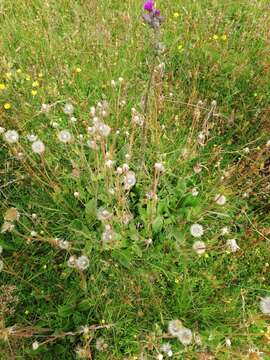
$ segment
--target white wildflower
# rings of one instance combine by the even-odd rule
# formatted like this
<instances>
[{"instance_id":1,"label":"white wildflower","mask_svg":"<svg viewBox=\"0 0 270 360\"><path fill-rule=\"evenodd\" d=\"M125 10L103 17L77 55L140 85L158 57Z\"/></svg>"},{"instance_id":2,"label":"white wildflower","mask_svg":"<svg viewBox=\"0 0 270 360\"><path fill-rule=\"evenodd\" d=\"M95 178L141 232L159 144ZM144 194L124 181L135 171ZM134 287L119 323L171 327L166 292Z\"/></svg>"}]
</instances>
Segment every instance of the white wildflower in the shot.
<instances>
[{"instance_id":1,"label":"white wildflower","mask_svg":"<svg viewBox=\"0 0 270 360\"><path fill-rule=\"evenodd\" d=\"M88 147L94 150L98 149L97 148L97 146L96 141L92 140L88 140L86 144L87 144Z\"/></svg>"},{"instance_id":2,"label":"white wildflower","mask_svg":"<svg viewBox=\"0 0 270 360\"><path fill-rule=\"evenodd\" d=\"M75 198L79 198L80 194L78 191L75 191L73 195L74 195Z\"/></svg>"},{"instance_id":3,"label":"white wildflower","mask_svg":"<svg viewBox=\"0 0 270 360\"><path fill-rule=\"evenodd\" d=\"M203 167L202 166L201 164L197 163L198 164L194 165L193 169L196 174L197 174L201 172Z\"/></svg>"},{"instance_id":4,"label":"white wildflower","mask_svg":"<svg viewBox=\"0 0 270 360\"><path fill-rule=\"evenodd\" d=\"M70 242L65 240L59 239L58 242L59 247L64 250L68 250L72 247L71 246Z\"/></svg>"},{"instance_id":5,"label":"white wildflower","mask_svg":"<svg viewBox=\"0 0 270 360\"><path fill-rule=\"evenodd\" d=\"M72 268L76 266L76 262L77 258L74 256L70 256L67 262L67 265Z\"/></svg>"},{"instance_id":6,"label":"white wildflower","mask_svg":"<svg viewBox=\"0 0 270 360\"><path fill-rule=\"evenodd\" d=\"M228 338L226 338L225 341L226 347L231 347L231 340Z\"/></svg>"},{"instance_id":7,"label":"white wildflower","mask_svg":"<svg viewBox=\"0 0 270 360\"><path fill-rule=\"evenodd\" d=\"M121 83L125 80L121 77L118 78L119 83Z\"/></svg>"},{"instance_id":8,"label":"white wildflower","mask_svg":"<svg viewBox=\"0 0 270 360\"><path fill-rule=\"evenodd\" d=\"M17 131L15 130L9 130L4 133L4 139L6 142L11 144L12 143L16 143L19 139L19 135Z\"/></svg>"},{"instance_id":9,"label":"white wildflower","mask_svg":"<svg viewBox=\"0 0 270 360\"><path fill-rule=\"evenodd\" d=\"M38 349L39 348L39 344L38 341L36 341L32 343L32 348L34 351Z\"/></svg>"},{"instance_id":10,"label":"white wildflower","mask_svg":"<svg viewBox=\"0 0 270 360\"><path fill-rule=\"evenodd\" d=\"M111 86L115 88L117 84L115 80L111 80Z\"/></svg>"},{"instance_id":11,"label":"white wildflower","mask_svg":"<svg viewBox=\"0 0 270 360\"><path fill-rule=\"evenodd\" d=\"M129 165L126 163L125 162L122 166L123 172L125 172L129 171Z\"/></svg>"},{"instance_id":12,"label":"white wildflower","mask_svg":"<svg viewBox=\"0 0 270 360\"><path fill-rule=\"evenodd\" d=\"M223 195L219 194L215 197L215 201L217 204L223 206L221 205L225 205L226 201L226 197Z\"/></svg>"},{"instance_id":13,"label":"white wildflower","mask_svg":"<svg viewBox=\"0 0 270 360\"><path fill-rule=\"evenodd\" d=\"M204 254L206 250L206 246L204 242L202 241L196 241L193 245L193 250L199 255L200 255Z\"/></svg>"},{"instance_id":14,"label":"white wildflower","mask_svg":"<svg viewBox=\"0 0 270 360\"><path fill-rule=\"evenodd\" d=\"M110 228L108 228L103 232L102 237L102 241L104 246L109 245L113 243L115 236L114 238L114 233L112 229Z\"/></svg>"},{"instance_id":15,"label":"white wildflower","mask_svg":"<svg viewBox=\"0 0 270 360\"><path fill-rule=\"evenodd\" d=\"M124 188L127 190L131 189L136 183L136 177L134 172L132 171L128 171L124 178Z\"/></svg>"},{"instance_id":16,"label":"white wildflower","mask_svg":"<svg viewBox=\"0 0 270 360\"><path fill-rule=\"evenodd\" d=\"M31 231L30 235L32 236L30 237L36 237L37 236L37 232L35 231Z\"/></svg>"},{"instance_id":17,"label":"white wildflower","mask_svg":"<svg viewBox=\"0 0 270 360\"><path fill-rule=\"evenodd\" d=\"M43 103L41 106L41 110L40 111L45 114L47 114L50 110L50 105L48 104Z\"/></svg>"},{"instance_id":18,"label":"white wildflower","mask_svg":"<svg viewBox=\"0 0 270 360\"><path fill-rule=\"evenodd\" d=\"M270 140L268 140L266 144L267 147L270 147Z\"/></svg>"},{"instance_id":19,"label":"white wildflower","mask_svg":"<svg viewBox=\"0 0 270 360\"><path fill-rule=\"evenodd\" d=\"M195 237L201 237L203 235L204 231L203 226L199 224L193 224L190 228L191 235Z\"/></svg>"},{"instance_id":20,"label":"white wildflower","mask_svg":"<svg viewBox=\"0 0 270 360\"><path fill-rule=\"evenodd\" d=\"M170 334L171 335L175 337L178 337L179 333L183 326L181 321L177 319L178 320L171 320L168 325L168 331Z\"/></svg>"},{"instance_id":21,"label":"white wildflower","mask_svg":"<svg viewBox=\"0 0 270 360\"><path fill-rule=\"evenodd\" d=\"M6 131L4 127L0 127L0 134L2 134Z\"/></svg>"},{"instance_id":22,"label":"white wildflower","mask_svg":"<svg viewBox=\"0 0 270 360\"><path fill-rule=\"evenodd\" d=\"M233 251L233 253L238 251L239 249L240 251L240 248L237 243L235 239L228 239L226 243L227 246L232 253Z\"/></svg>"},{"instance_id":23,"label":"white wildflower","mask_svg":"<svg viewBox=\"0 0 270 360\"><path fill-rule=\"evenodd\" d=\"M70 122L74 124L77 122L77 117L76 119L73 115L70 119Z\"/></svg>"},{"instance_id":24,"label":"white wildflower","mask_svg":"<svg viewBox=\"0 0 270 360\"><path fill-rule=\"evenodd\" d=\"M260 308L263 314L268 315L270 315L270 296L266 296L268 297L261 298L260 304Z\"/></svg>"},{"instance_id":25,"label":"white wildflower","mask_svg":"<svg viewBox=\"0 0 270 360\"><path fill-rule=\"evenodd\" d=\"M37 214L36 213L32 213L31 216L33 220L36 220L37 218Z\"/></svg>"},{"instance_id":26,"label":"white wildflower","mask_svg":"<svg viewBox=\"0 0 270 360\"><path fill-rule=\"evenodd\" d=\"M192 196L196 197L197 195L198 197L199 192L197 188L194 187L191 191Z\"/></svg>"},{"instance_id":27,"label":"white wildflower","mask_svg":"<svg viewBox=\"0 0 270 360\"><path fill-rule=\"evenodd\" d=\"M90 109L90 116L93 117L95 116L96 110L94 106L93 105Z\"/></svg>"},{"instance_id":28,"label":"white wildflower","mask_svg":"<svg viewBox=\"0 0 270 360\"><path fill-rule=\"evenodd\" d=\"M78 258L77 257L76 263L76 267L80 270L86 270L89 266L90 263L88 257L84 255L83 255Z\"/></svg>"},{"instance_id":29,"label":"white wildflower","mask_svg":"<svg viewBox=\"0 0 270 360\"><path fill-rule=\"evenodd\" d=\"M119 176L120 175L123 173L123 168L121 167L117 167L116 172Z\"/></svg>"},{"instance_id":30,"label":"white wildflower","mask_svg":"<svg viewBox=\"0 0 270 360\"><path fill-rule=\"evenodd\" d=\"M63 112L67 115L72 115L74 111L74 106L72 104L68 103L66 103L63 109Z\"/></svg>"},{"instance_id":31,"label":"white wildflower","mask_svg":"<svg viewBox=\"0 0 270 360\"><path fill-rule=\"evenodd\" d=\"M178 336L177 336L180 342L185 346L191 344L192 340L193 337L192 332L190 329L183 327L179 330Z\"/></svg>"},{"instance_id":32,"label":"white wildflower","mask_svg":"<svg viewBox=\"0 0 270 360\"><path fill-rule=\"evenodd\" d=\"M68 131L70 130L63 130L59 132L58 137L59 141L64 142L62 143L67 143L71 142L72 138L72 136L70 132Z\"/></svg>"},{"instance_id":33,"label":"white wildflower","mask_svg":"<svg viewBox=\"0 0 270 360\"><path fill-rule=\"evenodd\" d=\"M31 134L27 135L27 137L28 141L33 142L34 142L39 138L37 136L33 134Z\"/></svg>"},{"instance_id":34,"label":"white wildflower","mask_svg":"<svg viewBox=\"0 0 270 360\"><path fill-rule=\"evenodd\" d=\"M107 125L103 123L100 123L98 127L98 130L100 134L101 135L105 137L108 137L111 131L111 128Z\"/></svg>"},{"instance_id":35,"label":"white wildflower","mask_svg":"<svg viewBox=\"0 0 270 360\"><path fill-rule=\"evenodd\" d=\"M221 235L224 235L222 236L229 234L230 230L229 227L226 226L222 228L221 231Z\"/></svg>"},{"instance_id":36,"label":"white wildflower","mask_svg":"<svg viewBox=\"0 0 270 360\"><path fill-rule=\"evenodd\" d=\"M45 147L44 143L40 140L36 140L38 141L34 141L32 144L32 148L33 152L37 154L41 154L45 151Z\"/></svg>"},{"instance_id":37,"label":"white wildflower","mask_svg":"<svg viewBox=\"0 0 270 360\"><path fill-rule=\"evenodd\" d=\"M248 154L250 151L249 147L246 147L243 149L244 153Z\"/></svg>"},{"instance_id":38,"label":"white wildflower","mask_svg":"<svg viewBox=\"0 0 270 360\"><path fill-rule=\"evenodd\" d=\"M172 357L173 354L171 345L170 343L166 343L162 345L160 349L163 353L165 353L168 357Z\"/></svg>"},{"instance_id":39,"label":"white wildflower","mask_svg":"<svg viewBox=\"0 0 270 360\"><path fill-rule=\"evenodd\" d=\"M53 122L52 121L51 126L55 129L59 127L59 123L55 122Z\"/></svg>"},{"instance_id":40,"label":"white wildflower","mask_svg":"<svg viewBox=\"0 0 270 360\"><path fill-rule=\"evenodd\" d=\"M97 210L97 216L98 220L103 221L108 221L112 219L113 215L113 214L104 208L102 207Z\"/></svg>"},{"instance_id":41,"label":"white wildflower","mask_svg":"<svg viewBox=\"0 0 270 360\"><path fill-rule=\"evenodd\" d=\"M164 358L162 354L160 352L157 356L157 360L163 360Z\"/></svg>"},{"instance_id":42,"label":"white wildflower","mask_svg":"<svg viewBox=\"0 0 270 360\"><path fill-rule=\"evenodd\" d=\"M163 164L161 163L155 163L154 166L155 170L159 172L164 172L165 170L165 168Z\"/></svg>"},{"instance_id":43,"label":"white wildflower","mask_svg":"<svg viewBox=\"0 0 270 360\"><path fill-rule=\"evenodd\" d=\"M109 168L112 168L114 164L114 161L110 159L105 161L105 166Z\"/></svg>"}]
</instances>

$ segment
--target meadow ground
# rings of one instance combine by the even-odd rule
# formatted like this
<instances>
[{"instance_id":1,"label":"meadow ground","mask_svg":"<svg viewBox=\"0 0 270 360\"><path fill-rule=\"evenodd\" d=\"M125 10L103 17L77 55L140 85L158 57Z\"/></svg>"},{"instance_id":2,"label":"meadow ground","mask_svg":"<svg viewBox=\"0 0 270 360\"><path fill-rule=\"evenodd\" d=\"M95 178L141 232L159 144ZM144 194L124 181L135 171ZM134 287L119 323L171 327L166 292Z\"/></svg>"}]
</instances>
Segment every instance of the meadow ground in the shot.
<instances>
[{"instance_id":1,"label":"meadow ground","mask_svg":"<svg viewBox=\"0 0 270 360\"><path fill-rule=\"evenodd\" d=\"M138 0L76 1L64 0L0 1L1 27L0 50L0 214L0 359L72 359L81 358L102 360L189 359L270 359L270 200L270 132L269 109L270 84L269 39L270 9L269 0L160 0L157 4L165 18L161 26L158 52L153 49L154 32L142 19L142 2Z\"/></svg>"}]
</instances>

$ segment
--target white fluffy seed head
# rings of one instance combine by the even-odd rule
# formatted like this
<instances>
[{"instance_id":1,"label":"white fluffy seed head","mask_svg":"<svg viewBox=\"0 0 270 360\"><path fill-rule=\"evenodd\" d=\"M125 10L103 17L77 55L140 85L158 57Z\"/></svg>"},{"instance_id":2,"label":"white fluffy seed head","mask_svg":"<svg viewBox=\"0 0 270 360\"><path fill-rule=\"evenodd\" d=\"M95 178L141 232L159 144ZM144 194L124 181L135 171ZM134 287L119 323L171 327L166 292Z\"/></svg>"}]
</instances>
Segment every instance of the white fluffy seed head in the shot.
<instances>
[{"instance_id":1,"label":"white fluffy seed head","mask_svg":"<svg viewBox=\"0 0 270 360\"><path fill-rule=\"evenodd\" d=\"M132 171L128 171L125 176L124 179L124 188L127 190L131 189L136 183L136 177L134 172Z\"/></svg>"},{"instance_id":2,"label":"white fluffy seed head","mask_svg":"<svg viewBox=\"0 0 270 360\"><path fill-rule=\"evenodd\" d=\"M44 143L40 140L39 140L32 142L32 151L37 154L41 154L45 151L45 147Z\"/></svg>"},{"instance_id":3,"label":"white fluffy seed head","mask_svg":"<svg viewBox=\"0 0 270 360\"><path fill-rule=\"evenodd\" d=\"M63 109L63 112L67 115L72 115L74 111L74 106L72 104L68 103L66 103Z\"/></svg>"},{"instance_id":4,"label":"white fluffy seed head","mask_svg":"<svg viewBox=\"0 0 270 360\"><path fill-rule=\"evenodd\" d=\"M260 303L260 308L263 314L270 316L270 296L265 296L267 297L261 298Z\"/></svg>"},{"instance_id":5,"label":"white fluffy seed head","mask_svg":"<svg viewBox=\"0 0 270 360\"><path fill-rule=\"evenodd\" d=\"M17 131L15 130L9 130L4 133L4 139L6 142L11 144L16 143L19 139L19 135Z\"/></svg>"},{"instance_id":6,"label":"white fluffy seed head","mask_svg":"<svg viewBox=\"0 0 270 360\"><path fill-rule=\"evenodd\" d=\"M179 332L178 336L177 336L180 342L185 346L191 344L193 338L192 331L190 329L183 327L182 327Z\"/></svg>"},{"instance_id":7,"label":"white fluffy seed head","mask_svg":"<svg viewBox=\"0 0 270 360\"><path fill-rule=\"evenodd\" d=\"M224 195L220 194L218 194L217 196L216 194L215 201L216 203L221 206L225 205L226 201L226 197Z\"/></svg>"},{"instance_id":8,"label":"white fluffy seed head","mask_svg":"<svg viewBox=\"0 0 270 360\"><path fill-rule=\"evenodd\" d=\"M196 241L193 245L193 250L199 255L201 255L205 253L206 251L206 246L204 242L202 241Z\"/></svg>"},{"instance_id":9,"label":"white fluffy seed head","mask_svg":"<svg viewBox=\"0 0 270 360\"><path fill-rule=\"evenodd\" d=\"M84 255L83 255L78 258L77 257L76 263L76 267L80 270L86 270L89 266L90 263L88 257Z\"/></svg>"},{"instance_id":10,"label":"white fluffy seed head","mask_svg":"<svg viewBox=\"0 0 270 360\"><path fill-rule=\"evenodd\" d=\"M163 164L161 163L155 163L154 166L155 170L159 172L164 172L165 170L165 168Z\"/></svg>"},{"instance_id":11,"label":"white fluffy seed head","mask_svg":"<svg viewBox=\"0 0 270 360\"><path fill-rule=\"evenodd\" d=\"M168 325L168 330L169 334L173 336L174 337L178 337L178 335L180 331L183 326L182 322L181 321L177 319L178 320L171 320Z\"/></svg>"},{"instance_id":12,"label":"white fluffy seed head","mask_svg":"<svg viewBox=\"0 0 270 360\"><path fill-rule=\"evenodd\" d=\"M6 131L4 127L0 127L0 134L2 134Z\"/></svg>"},{"instance_id":13,"label":"white fluffy seed head","mask_svg":"<svg viewBox=\"0 0 270 360\"><path fill-rule=\"evenodd\" d=\"M28 141L33 142L37 140L38 139L36 135L32 134L31 134L27 135L27 137Z\"/></svg>"},{"instance_id":14,"label":"white fluffy seed head","mask_svg":"<svg viewBox=\"0 0 270 360\"><path fill-rule=\"evenodd\" d=\"M32 343L32 348L34 351L38 349L39 347L39 343L36 341Z\"/></svg>"},{"instance_id":15,"label":"white fluffy seed head","mask_svg":"<svg viewBox=\"0 0 270 360\"><path fill-rule=\"evenodd\" d=\"M59 141L64 143L68 143L71 142L72 138L72 136L70 132L68 131L70 130L63 130L59 132L58 137Z\"/></svg>"},{"instance_id":16,"label":"white fluffy seed head","mask_svg":"<svg viewBox=\"0 0 270 360\"><path fill-rule=\"evenodd\" d=\"M198 224L193 224L190 228L191 235L195 237L201 237L203 235L204 231L202 225Z\"/></svg>"},{"instance_id":17,"label":"white fluffy seed head","mask_svg":"<svg viewBox=\"0 0 270 360\"><path fill-rule=\"evenodd\" d=\"M240 250L240 248L237 243L236 240L237 239L228 239L226 243L227 246L229 250L230 251L234 253Z\"/></svg>"}]
</instances>

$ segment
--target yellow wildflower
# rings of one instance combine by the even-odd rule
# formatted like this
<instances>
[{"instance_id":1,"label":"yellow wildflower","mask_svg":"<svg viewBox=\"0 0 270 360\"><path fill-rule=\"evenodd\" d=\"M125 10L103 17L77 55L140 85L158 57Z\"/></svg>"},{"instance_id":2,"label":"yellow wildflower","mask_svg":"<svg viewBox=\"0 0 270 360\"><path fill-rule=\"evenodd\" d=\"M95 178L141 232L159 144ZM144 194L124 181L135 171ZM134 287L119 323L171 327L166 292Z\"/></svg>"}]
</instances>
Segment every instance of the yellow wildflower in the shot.
<instances>
[{"instance_id":1,"label":"yellow wildflower","mask_svg":"<svg viewBox=\"0 0 270 360\"><path fill-rule=\"evenodd\" d=\"M10 72L8 72L5 74L8 79L10 79L12 75L12 73Z\"/></svg>"},{"instance_id":2,"label":"yellow wildflower","mask_svg":"<svg viewBox=\"0 0 270 360\"><path fill-rule=\"evenodd\" d=\"M82 71L81 68L78 67L74 70L78 73L80 73Z\"/></svg>"},{"instance_id":3,"label":"yellow wildflower","mask_svg":"<svg viewBox=\"0 0 270 360\"><path fill-rule=\"evenodd\" d=\"M40 78L44 77L43 76L43 73L39 73L38 76Z\"/></svg>"},{"instance_id":4,"label":"yellow wildflower","mask_svg":"<svg viewBox=\"0 0 270 360\"><path fill-rule=\"evenodd\" d=\"M0 83L0 90L4 90L6 87L4 83Z\"/></svg>"},{"instance_id":5,"label":"yellow wildflower","mask_svg":"<svg viewBox=\"0 0 270 360\"><path fill-rule=\"evenodd\" d=\"M177 18L181 15L177 12L176 12L173 14L174 18Z\"/></svg>"},{"instance_id":6,"label":"yellow wildflower","mask_svg":"<svg viewBox=\"0 0 270 360\"><path fill-rule=\"evenodd\" d=\"M11 104L9 103L5 103L4 106L5 109L7 110L11 109Z\"/></svg>"},{"instance_id":7,"label":"yellow wildflower","mask_svg":"<svg viewBox=\"0 0 270 360\"><path fill-rule=\"evenodd\" d=\"M181 51L183 50L183 45L181 44L178 45L178 50Z\"/></svg>"},{"instance_id":8,"label":"yellow wildflower","mask_svg":"<svg viewBox=\"0 0 270 360\"><path fill-rule=\"evenodd\" d=\"M32 90L31 93L33 96L37 95L37 90Z\"/></svg>"},{"instance_id":9,"label":"yellow wildflower","mask_svg":"<svg viewBox=\"0 0 270 360\"><path fill-rule=\"evenodd\" d=\"M25 76L26 81L30 81L31 77L28 75Z\"/></svg>"},{"instance_id":10,"label":"yellow wildflower","mask_svg":"<svg viewBox=\"0 0 270 360\"><path fill-rule=\"evenodd\" d=\"M213 35L213 39L216 40L218 40L219 36L218 38L218 35L214 34L216 35Z\"/></svg>"},{"instance_id":11,"label":"yellow wildflower","mask_svg":"<svg viewBox=\"0 0 270 360\"><path fill-rule=\"evenodd\" d=\"M32 87L38 87L39 86L39 82L38 81L34 81L32 84Z\"/></svg>"},{"instance_id":12,"label":"yellow wildflower","mask_svg":"<svg viewBox=\"0 0 270 360\"><path fill-rule=\"evenodd\" d=\"M23 72L22 71L19 67L19 69L17 69L17 73L19 74Z\"/></svg>"}]
</instances>

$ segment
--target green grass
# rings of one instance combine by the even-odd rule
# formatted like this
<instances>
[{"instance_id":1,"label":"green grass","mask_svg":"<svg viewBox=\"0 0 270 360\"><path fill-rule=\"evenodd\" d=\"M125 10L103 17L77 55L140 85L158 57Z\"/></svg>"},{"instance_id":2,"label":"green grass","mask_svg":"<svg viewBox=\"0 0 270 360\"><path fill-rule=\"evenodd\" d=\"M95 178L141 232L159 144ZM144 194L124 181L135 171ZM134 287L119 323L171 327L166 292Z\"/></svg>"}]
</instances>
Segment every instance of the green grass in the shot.
<instances>
[{"instance_id":1,"label":"green grass","mask_svg":"<svg viewBox=\"0 0 270 360\"><path fill-rule=\"evenodd\" d=\"M267 1L214 1L207 0L158 2L159 7L167 19L162 26L162 39L167 49L153 61L166 64L163 73L157 66L149 96L146 148L142 147L142 129L131 124L131 108L139 110L152 67L152 30L141 22L141 2L135 1L18 1L1 2L0 83L6 86L0 92L0 125L6 129L16 129L20 135L20 142L10 146L0 138L0 224L4 223L7 209L15 207L21 215L13 231L0 234L4 267L0 275L0 359L76 359L76 348L82 346L89 350L88 359L156 359L161 345L169 341L173 350L173 359L270 359L269 344L269 318L260 311L260 297L270 296L269 257L269 148L265 145L269 138L269 5ZM87 127L92 126L89 108L104 100L109 102L109 115L104 121L113 129L104 146L115 162L115 168L127 162L136 175L136 184L129 193L122 190L121 177L106 167L102 148L96 151L85 146ZM201 345L194 341L186 349L178 340L167 335L168 322L177 318L196 335L201 335ZM115 232L115 241L110 248L103 247L101 239L104 226L95 213L102 206L115 213L110 223ZM190 226L195 223L203 224L207 252L199 257L191 247L196 239L190 235ZM86 254L90 261L89 268L82 274L66 265L70 255ZM33 132L45 143L46 149L42 157L33 153L26 136ZM53 122L58 122L60 130L69 129L75 138L71 144L60 143ZM77 124L70 124L68 116L63 113L64 103L73 103ZM55 237L70 241L71 251L62 250L53 243ZM234 254L228 251L225 240L236 238L240 250ZM204 147L198 144L198 134L207 127L211 132ZM95 344L101 336L108 346L104 351L97 351ZM146 194L155 188L156 177L158 201L147 199ZM217 205L214 200L217 194L224 194L227 200L224 206ZM153 164L163 161L165 172L157 176ZM42 103L55 104L47 115L40 112ZM134 216L128 225L123 225L123 216L128 211ZM114 88L110 82L123 76L124 82ZM222 236L220 230L225 226L230 227L230 235ZM81 326L92 326L88 334L81 334ZM202 163L202 171L196 175L193 167ZM34 340L41 344L37 350L31 349ZM8 302L9 286L16 286ZM196 187L199 192L197 197L192 196L191 191ZM232 347L225 345L226 338L231 339ZM39 82L39 87L33 87L34 80ZM255 347L261 354L250 352ZM83 140L78 139L79 134L85 135ZM124 158L129 152L131 160ZM109 192L113 187L117 195ZM3 108L8 102L10 109Z\"/></svg>"}]
</instances>

